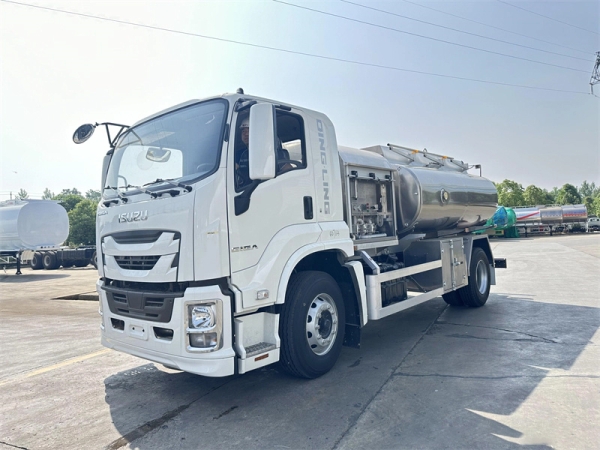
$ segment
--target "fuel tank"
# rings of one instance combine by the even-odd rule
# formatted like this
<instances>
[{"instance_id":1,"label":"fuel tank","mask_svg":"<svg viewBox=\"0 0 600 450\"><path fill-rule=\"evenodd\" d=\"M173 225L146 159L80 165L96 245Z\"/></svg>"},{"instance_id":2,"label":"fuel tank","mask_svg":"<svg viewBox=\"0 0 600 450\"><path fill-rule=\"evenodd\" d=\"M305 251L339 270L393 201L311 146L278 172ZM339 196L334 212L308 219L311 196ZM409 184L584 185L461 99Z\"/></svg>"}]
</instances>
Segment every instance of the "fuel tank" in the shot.
<instances>
[{"instance_id":1,"label":"fuel tank","mask_svg":"<svg viewBox=\"0 0 600 450\"><path fill-rule=\"evenodd\" d=\"M394 152L402 147L389 145L389 147L377 146L359 150L346 147L338 147L343 177L344 213L354 240L395 238L412 233L425 233L450 230L459 230L483 224L495 213L497 205L497 192L493 183L485 178L467 173L469 166L461 161L427 152L405 150L406 157Z\"/></svg>"},{"instance_id":2,"label":"fuel tank","mask_svg":"<svg viewBox=\"0 0 600 450\"><path fill-rule=\"evenodd\" d=\"M540 207L515 207L514 211L516 215L517 223L540 222Z\"/></svg>"},{"instance_id":3,"label":"fuel tank","mask_svg":"<svg viewBox=\"0 0 600 450\"><path fill-rule=\"evenodd\" d=\"M539 213L540 219L542 224L552 225L557 224L563 223L563 209L559 206L554 207L548 207L540 208Z\"/></svg>"},{"instance_id":4,"label":"fuel tank","mask_svg":"<svg viewBox=\"0 0 600 450\"><path fill-rule=\"evenodd\" d=\"M484 224L496 211L497 203L497 192L493 183L485 178L463 172L444 170L422 167L409 167L398 165L395 186L397 200L398 232L412 228L416 232L429 232L456 228L461 229Z\"/></svg>"},{"instance_id":5,"label":"fuel tank","mask_svg":"<svg viewBox=\"0 0 600 450\"><path fill-rule=\"evenodd\" d=\"M43 200L35 200L17 201L8 201L0 203L0 251L10 252L28 249L54 248L59 246L67 239L69 232L69 222L66 210L55 201Z\"/></svg>"},{"instance_id":6,"label":"fuel tank","mask_svg":"<svg viewBox=\"0 0 600 450\"><path fill-rule=\"evenodd\" d=\"M583 222L587 221L587 210L586 205L580 204L578 205L566 205L562 206L562 217L564 223Z\"/></svg>"}]
</instances>

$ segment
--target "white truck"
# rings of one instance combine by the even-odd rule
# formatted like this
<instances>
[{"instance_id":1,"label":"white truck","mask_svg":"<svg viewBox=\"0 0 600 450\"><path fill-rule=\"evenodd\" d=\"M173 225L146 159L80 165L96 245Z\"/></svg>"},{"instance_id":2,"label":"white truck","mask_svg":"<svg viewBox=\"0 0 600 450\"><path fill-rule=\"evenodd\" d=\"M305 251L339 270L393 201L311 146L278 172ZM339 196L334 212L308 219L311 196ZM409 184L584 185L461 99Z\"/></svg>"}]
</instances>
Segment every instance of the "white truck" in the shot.
<instances>
[{"instance_id":1,"label":"white truck","mask_svg":"<svg viewBox=\"0 0 600 450\"><path fill-rule=\"evenodd\" d=\"M81 125L72 138L77 144L86 141L98 125L119 128L115 136L108 135L111 148L104 159L102 200L97 210L97 239L102 342L104 346L191 373L215 377L243 373L278 361L293 376L316 378L333 368L343 345L359 347L362 326L440 296L451 305L479 307L486 303L497 267L506 267L506 260L493 258L487 235L472 234L496 211L497 195L494 185L486 179L467 173L468 165L453 158L391 145L357 149L338 146L332 122L322 113L258 97L238 93L191 101L154 114L130 127L111 123ZM249 120L248 149L239 126Z\"/></svg>"}]
</instances>

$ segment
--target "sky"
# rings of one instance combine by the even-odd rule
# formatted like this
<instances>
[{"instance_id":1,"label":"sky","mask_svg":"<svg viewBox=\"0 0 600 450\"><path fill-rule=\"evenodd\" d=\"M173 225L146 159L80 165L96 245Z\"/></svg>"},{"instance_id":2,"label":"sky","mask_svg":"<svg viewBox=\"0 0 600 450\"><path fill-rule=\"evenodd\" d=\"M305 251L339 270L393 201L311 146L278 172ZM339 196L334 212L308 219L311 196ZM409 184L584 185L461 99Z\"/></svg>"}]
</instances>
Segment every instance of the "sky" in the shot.
<instances>
[{"instance_id":1,"label":"sky","mask_svg":"<svg viewBox=\"0 0 600 450\"><path fill-rule=\"evenodd\" d=\"M547 1L491 0L469 1L299 1L134 1L0 0L0 201L24 188L32 198L40 198L46 187L56 194L64 189L99 190L102 159L109 147L102 129L83 145L73 144L71 135L80 124L108 121L128 124L179 103L243 89L247 93L323 112L333 121L339 144L359 148L390 143L451 156L471 164L481 164L483 176L497 182L510 178L526 187L531 184L548 189L568 183L578 186L585 180L600 185L600 83L591 96L589 81L600 46L600 1Z\"/></svg>"}]
</instances>

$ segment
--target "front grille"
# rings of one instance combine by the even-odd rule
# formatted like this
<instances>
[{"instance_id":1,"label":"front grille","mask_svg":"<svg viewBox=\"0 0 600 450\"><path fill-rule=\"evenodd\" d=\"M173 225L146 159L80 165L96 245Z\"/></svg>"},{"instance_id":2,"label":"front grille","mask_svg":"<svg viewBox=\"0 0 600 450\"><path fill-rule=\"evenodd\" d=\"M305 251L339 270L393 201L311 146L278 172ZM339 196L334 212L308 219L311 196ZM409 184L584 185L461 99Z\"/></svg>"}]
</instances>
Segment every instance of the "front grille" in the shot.
<instances>
[{"instance_id":1,"label":"front grille","mask_svg":"<svg viewBox=\"0 0 600 450\"><path fill-rule=\"evenodd\" d=\"M152 270L158 261L161 256L114 256L116 262L120 268L130 270Z\"/></svg>"},{"instance_id":2,"label":"front grille","mask_svg":"<svg viewBox=\"0 0 600 450\"><path fill-rule=\"evenodd\" d=\"M102 286L106 292L109 308L112 313L122 316L143 319L150 321L167 323L165 322L170 322L175 298L184 296L184 292L176 292L159 294L155 292L142 291L130 289L121 289L110 286Z\"/></svg>"}]
</instances>

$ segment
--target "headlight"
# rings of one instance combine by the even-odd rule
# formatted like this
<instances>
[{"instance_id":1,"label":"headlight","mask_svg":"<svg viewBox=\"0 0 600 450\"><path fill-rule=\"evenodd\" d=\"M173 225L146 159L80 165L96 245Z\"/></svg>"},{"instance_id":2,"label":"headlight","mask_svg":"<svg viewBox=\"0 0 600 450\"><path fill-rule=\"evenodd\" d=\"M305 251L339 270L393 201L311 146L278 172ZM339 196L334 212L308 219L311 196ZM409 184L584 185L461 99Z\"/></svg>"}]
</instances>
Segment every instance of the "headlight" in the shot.
<instances>
[{"instance_id":1,"label":"headlight","mask_svg":"<svg viewBox=\"0 0 600 450\"><path fill-rule=\"evenodd\" d=\"M189 305L188 307L189 327L197 329L208 329L214 327L216 319L214 310L212 305Z\"/></svg>"},{"instance_id":2,"label":"headlight","mask_svg":"<svg viewBox=\"0 0 600 450\"><path fill-rule=\"evenodd\" d=\"M222 304L220 299L208 300L199 303L187 305L187 320L186 318L187 329L188 351L200 351L207 352L218 350L222 345Z\"/></svg>"}]
</instances>

